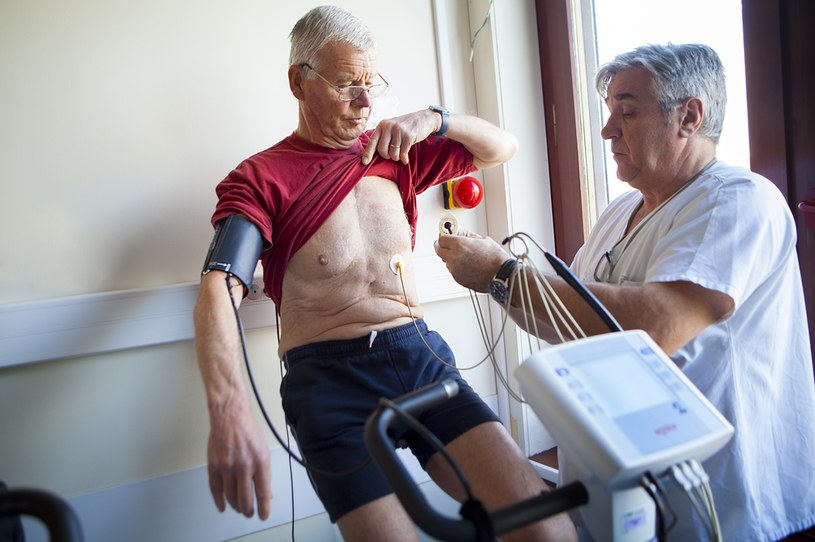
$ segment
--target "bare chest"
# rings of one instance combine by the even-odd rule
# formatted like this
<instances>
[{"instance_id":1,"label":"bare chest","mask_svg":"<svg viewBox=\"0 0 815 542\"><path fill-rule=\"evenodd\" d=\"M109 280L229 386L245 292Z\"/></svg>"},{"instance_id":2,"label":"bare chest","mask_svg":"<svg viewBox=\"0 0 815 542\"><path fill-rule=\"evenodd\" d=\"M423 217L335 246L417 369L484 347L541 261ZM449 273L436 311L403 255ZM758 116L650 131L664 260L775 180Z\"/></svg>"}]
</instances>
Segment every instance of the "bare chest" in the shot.
<instances>
[{"instance_id":1,"label":"bare chest","mask_svg":"<svg viewBox=\"0 0 815 542\"><path fill-rule=\"evenodd\" d=\"M398 188L392 181L377 177L366 177L356 186L312 237L291 259L287 272L305 280L328 279L343 275L365 273L381 259L387 263L394 252L410 251L410 230L407 222Z\"/></svg>"}]
</instances>

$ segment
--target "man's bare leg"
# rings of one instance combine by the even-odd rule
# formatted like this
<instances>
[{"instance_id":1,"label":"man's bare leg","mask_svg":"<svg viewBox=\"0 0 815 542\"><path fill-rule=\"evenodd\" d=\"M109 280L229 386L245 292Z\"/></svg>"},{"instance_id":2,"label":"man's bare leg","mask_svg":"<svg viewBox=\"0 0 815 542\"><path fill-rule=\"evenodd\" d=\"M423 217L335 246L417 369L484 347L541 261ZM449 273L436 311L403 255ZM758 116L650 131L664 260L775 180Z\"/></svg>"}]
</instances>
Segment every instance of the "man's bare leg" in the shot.
<instances>
[{"instance_id":1,"label":"man's bare leg","mask_svg":"<svg viewBox=\"0 0 815 542\"><path fill-rule=\"evenodd\" d=\"M394 494L390 494L360 507L342 516L337 523L344 540L348 542L368 542L377 541L400 542L417 542L419 538L414 524Z\"/></svg>"},{"instance_id":2,"label":"man's bare leg","mask_svg":"<svg viewBox=\"0 0 815 542\"><path fill-rule=\"evenodd\" d=\"M461 468L469 482L475 497L489 510L494 510L539 494L549 489L501 424L497 422L488 422L475 427L448 444L447 449ZM501 541L515 541L526 540L563 542L577 539L576 531L568 515L562 513L518 531L501 535ZM459 502L466 498L461 484L440 454L436 453L427 464L426 470L438 485Z\"/></svg>"}]
</instances>

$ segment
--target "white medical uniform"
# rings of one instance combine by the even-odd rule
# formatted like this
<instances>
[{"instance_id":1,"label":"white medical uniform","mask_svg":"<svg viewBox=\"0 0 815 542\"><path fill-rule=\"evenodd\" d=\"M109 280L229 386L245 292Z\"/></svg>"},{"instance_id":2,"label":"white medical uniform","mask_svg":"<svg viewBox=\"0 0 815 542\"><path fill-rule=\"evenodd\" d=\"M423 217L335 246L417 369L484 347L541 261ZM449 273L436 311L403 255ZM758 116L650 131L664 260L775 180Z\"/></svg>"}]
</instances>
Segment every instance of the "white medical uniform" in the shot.
<instances>
[{"instance_id":1,"label":"white medical uniform","mask_svg":"<svg viewBox=\"0 0 815 542\"><path fill-rule=\"evenodd\" d=\"M725 448L704 463L712 485L724 541L772 541L815 524L815 388L803 293L795 247L797 231L786 202L773 183L755 173L716 162L624 237L625 227L642 200L638 190L623 194L605 209L571 267L584 282L600 280L631 286L652 282L689 281L731 296L736 306L732 315L708 327L671 357L690 379L735 427L735 435ZM683 515L668 540L708 540L706 532L698 520L689 521L690 507L685 495L675 492L670 495L675 510ZM612 268L603 253L610 250Z\"/></svg>"}]
</instances>

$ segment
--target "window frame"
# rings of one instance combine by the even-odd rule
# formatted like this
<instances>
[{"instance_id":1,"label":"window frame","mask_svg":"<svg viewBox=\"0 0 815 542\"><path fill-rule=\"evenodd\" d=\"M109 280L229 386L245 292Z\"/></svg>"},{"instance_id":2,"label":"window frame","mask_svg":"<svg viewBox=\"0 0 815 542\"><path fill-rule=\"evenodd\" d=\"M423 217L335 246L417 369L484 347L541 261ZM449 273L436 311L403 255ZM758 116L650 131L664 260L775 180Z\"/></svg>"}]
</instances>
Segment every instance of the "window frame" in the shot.
<instances>
[{"instance_id":1,"label":"window frame","mask_svg":"<svg viewBox=\"0 0 815 542\"><path fill-rule=\"evenodd\" d=\"M579 94L579 67L574 56L577 28L575 22L573 5L570 0L536 0L536 5L543 98L546 115L547 147L552 199L555 246L555 253L566 262L570 262L586 238L589 222L590 196L587 183L579 128L581 124L581 110Z\"/></svg>"}]
</instances>

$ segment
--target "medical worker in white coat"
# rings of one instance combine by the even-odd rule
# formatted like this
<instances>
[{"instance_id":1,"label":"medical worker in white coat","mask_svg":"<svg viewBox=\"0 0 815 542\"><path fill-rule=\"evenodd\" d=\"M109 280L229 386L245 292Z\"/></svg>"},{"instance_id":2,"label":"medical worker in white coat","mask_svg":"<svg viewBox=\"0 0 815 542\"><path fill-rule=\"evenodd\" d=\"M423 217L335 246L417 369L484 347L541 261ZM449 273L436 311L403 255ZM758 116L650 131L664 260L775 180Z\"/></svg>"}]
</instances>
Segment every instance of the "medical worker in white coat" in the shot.
<instances>
[{"instance_id":1,"label":"medical worker in white coat","mask_svg":"<svg viewBox=\"0 0 815 542\"><path fill-rule=\"evenodd\" d=\"M619 179L633 187L605 208L570 267L625 329L644 329L734 426L736 433L728 445L706 462L724 540L773 541L815 525L815 387L802 285L796 251L796 228L785 198L769 180L744 168L727 165L715 158L726 105L724 68L715 52L705 45L648 45L618 56L600 69L595 82L610 114L601 134L610 143ZM501 268L505 277L515 266L508 253L492 239L465 232L440 237L435 249L459 284L486 293ZM669 497L679 520L667 540L708 540L708 531L685 497L674 487ZM608 329L561 279L548 277L582 326L590 334L606 333ZM512 299L498 299L521 326L518 291ZM542 305L534 312L540 319Z\"/></svg>"}]
</instances>

